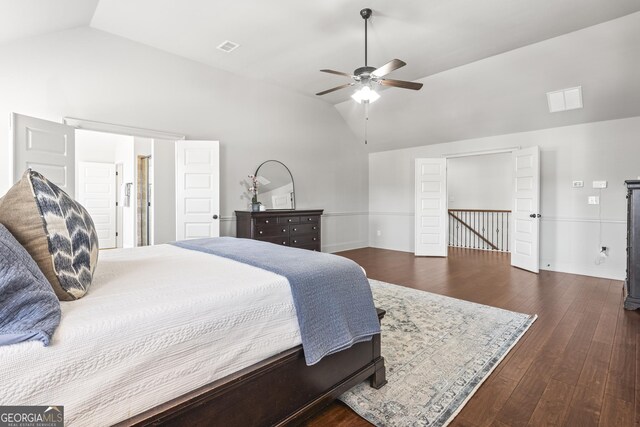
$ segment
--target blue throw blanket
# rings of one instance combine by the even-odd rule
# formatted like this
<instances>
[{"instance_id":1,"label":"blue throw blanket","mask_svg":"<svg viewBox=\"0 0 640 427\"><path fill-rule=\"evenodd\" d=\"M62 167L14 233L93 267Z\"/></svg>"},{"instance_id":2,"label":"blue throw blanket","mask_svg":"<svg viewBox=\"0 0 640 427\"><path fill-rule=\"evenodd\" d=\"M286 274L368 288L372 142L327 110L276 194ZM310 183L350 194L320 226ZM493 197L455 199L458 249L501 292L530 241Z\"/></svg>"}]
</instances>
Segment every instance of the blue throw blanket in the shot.
<instances>
[{"instance_id":1,"label":"blue throw blanket","mask_svg":"<svg viewBox=\"0 0 640 427\"><path fill-rule=\"evenodd\" d=\"M217 255L267 270L286 277L290 284L299 324L304 352L307 365L312 365L318 362L325 356L350 347L355 343L368 340L374 335L380 333L380 327L368 281L359 265L348 259L334 255L287 247L253 240L228 237L173 242L178 247Z\"/></svg>"}]
</instances>

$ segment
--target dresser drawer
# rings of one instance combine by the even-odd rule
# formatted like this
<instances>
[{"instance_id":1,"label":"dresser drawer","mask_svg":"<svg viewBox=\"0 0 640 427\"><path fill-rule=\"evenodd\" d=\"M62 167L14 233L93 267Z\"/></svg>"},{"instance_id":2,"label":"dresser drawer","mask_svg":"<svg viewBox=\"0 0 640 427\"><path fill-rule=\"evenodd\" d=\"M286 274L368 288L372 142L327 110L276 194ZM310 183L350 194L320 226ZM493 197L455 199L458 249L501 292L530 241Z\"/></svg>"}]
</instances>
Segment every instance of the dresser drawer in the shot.
<instances>
[{"instance_id":1,"label":"dresser drawer","mask_svg":"<svg viewBox=\"0 0 640 427\"><path fill-rule=\"evenodd\" d=\"M306 223L318 223L320 219L320 216L315 215L313 216L306 216L300 217L300 222L301 224Z\"/></svg>"},{"instance_id":2,"label":"dresser drawer","mask_svg":"<svg viewBox=\"0 0 640 427\"><path fill-rule=\"evenodd\" d=\"M255 231L255 237L258 238L263 237L284 236L288 237L289 233L289 226L283 225L273 224L275 225L264 225L256 226Z\"/></svg>"},{"instance_id":3,"label":"dresser drawer","mask_svg":"<svg viewBox=\"0 0 640 427\"><path fill-rule=\"evenodd\" d=\"M321 243L311 243L311 244L291 245L293 247L320 252L321 251L320 244Z\"/></svg>"},{"instance_id":4,"label":"dresser drawer","mask_svg":"<svg viewBox=\"0 0 640 427\"><path fill-rule=\"evenodd\" d=\"M281 224L298 224L300 221L300 217L297 217L285 216L283 217L279 217L278 219L278 223Z\"/></svg>"},{"instance_id":5,"label":"dresser drawer","mask_svg":"<svg viewBox=\"0 0 640 427\"><path fill-rule=\"evenodd\" d=\"M289 246L289 240L288 236L284 236L286 237L258 237L254 240L257 240L276 244L281 245Z\"/></svg>"},{"instance_id":6,"label":"dresser drawer","mask_svg":"<svg viewBox=\"0 0 640 427\"><path fill-rule=\"evenodd\" d=\"M301 209L299 210L276 210L255 212L249 211L236 211L236 237L241 238L248 238L276 244L311 250L320 251L322 247L321 238L322 215L323 209Z\"/></svg>"},{"instance_id":7,"label":"dresser drawer","mask_svg":"<svg viewBox=\"0 0 640 427\"><path fill-rule=\"evenodd\" d=\"M278 223L278 217L263 217L259 218L254 219L256 226L263 225L274 225Z\"/></svg>"},{"instance_id":8,"label":"dresser drawer","mask_svg":"<svg viewBox=\"0 0 640 427\"><path fill-rule=\"evenodd\" d=\"M318 234L319 229L319 225L317 224L301 224L299 225L294 225L290 226L290 234L292 235L313 234L313 233Z\"/></svg>"},{"instance_id":9,"label":"dresser drawer","mask_svg":"<svg viewBox=\"0 0 640 427\"><path fill-rule=\"evenodd\" d=\"M315 234L299 235L293 236L290 238L290 242L291 246L297 246L309 244L319 244L320 239L317 233Z\"/></svg>"}]
</instances>

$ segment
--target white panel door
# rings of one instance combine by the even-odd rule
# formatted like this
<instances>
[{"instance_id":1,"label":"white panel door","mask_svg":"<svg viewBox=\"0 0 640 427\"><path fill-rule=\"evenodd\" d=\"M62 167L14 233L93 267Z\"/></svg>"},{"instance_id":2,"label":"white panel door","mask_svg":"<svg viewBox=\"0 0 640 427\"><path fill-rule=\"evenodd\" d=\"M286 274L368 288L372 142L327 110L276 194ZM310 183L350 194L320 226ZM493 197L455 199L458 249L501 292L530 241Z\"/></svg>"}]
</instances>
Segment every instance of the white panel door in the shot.
<instances>
[{"instance_id":1,"label":"white panel door","mask_svg":"<svg viewBox=\"0 0 640 427\"><path fill-rule=\"evenodd\" d=\"M539 240L540 196L540 161L539 146L529 147L512 153L515 181L513 219L513 237L511 249L511 265L537 273L539 272Z\"/></svg>"},{"instance_id":2,"label":"white panel door","mask_svg":"<svg viewBox=\"0 0 640 427\"><path fill-rule=\"evenodd\" d=\"M11 133L13 141L13 178L16 183L28 167L40 173L71 196L75 197L75 147L74 143L75 129L71 126L13 113L11 113Z\"/></svg>"},{"instance_id":3,"label":"white panel door","mask_svg":"<svg viewBox=\"0 0 640 427\"><path fill-rule=\"evenodd\" d=\"M116 165L108 163L86 162L78 162L78 200L87 210L93 219L98 236L100 249L117 248L116 233L117 235L117 213L116 202L117 198L116 181Z\"/></svg>"},{"instance_id":4,"label":"white panel door","mask_svg":"<svg viewBox=\"0 0 640 427\"><path fill-rule=\"evenodd\" d=\"M448 231L446 181L446 158L435 158L433 159L416 159L415 166L415 198L416 202L415 213L415 256L441 256L446 257L448 252L448 244L447 239Z\"/></svg>"},{"instance_id":5,"label":"white panel door","mask_svg":"<svg viewBox=\"0 0 640 427\"><path fill-rule=\"evenodd\" d=\"M180 240L219 236L219 141L176 141L176 239Z\"/></svg>"}]
</instances>

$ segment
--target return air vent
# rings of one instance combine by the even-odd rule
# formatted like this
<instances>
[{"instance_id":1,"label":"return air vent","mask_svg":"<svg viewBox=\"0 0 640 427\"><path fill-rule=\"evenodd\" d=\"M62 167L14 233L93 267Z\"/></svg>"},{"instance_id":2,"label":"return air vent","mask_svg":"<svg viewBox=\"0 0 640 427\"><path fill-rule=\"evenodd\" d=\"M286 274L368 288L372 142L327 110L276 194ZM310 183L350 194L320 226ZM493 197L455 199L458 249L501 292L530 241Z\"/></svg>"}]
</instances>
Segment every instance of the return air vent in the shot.
<instances>
[{"instance_id":1,"label":"return air vent","mask_svg":"<svg viewBox=\"0 0 640 427\"><path fill-rule=\"evenodd\" d=\"M564 89L558 91L548 92L547 95L549 111L552 113L583 108L582 95L582 90L581 85L577 87Z\"/></svg>"},{"instance_id":2,"label":"return air vent","mask_svg":"<svg viewBox=\"0 0 640 427\"><path fill-rule=\"evenodd\" d=\"M227 53L231 52L239 47L240 45L234 42L226 40L224 42L217 46L217 49L221 50Z\"/></svg>"}]
</instances>

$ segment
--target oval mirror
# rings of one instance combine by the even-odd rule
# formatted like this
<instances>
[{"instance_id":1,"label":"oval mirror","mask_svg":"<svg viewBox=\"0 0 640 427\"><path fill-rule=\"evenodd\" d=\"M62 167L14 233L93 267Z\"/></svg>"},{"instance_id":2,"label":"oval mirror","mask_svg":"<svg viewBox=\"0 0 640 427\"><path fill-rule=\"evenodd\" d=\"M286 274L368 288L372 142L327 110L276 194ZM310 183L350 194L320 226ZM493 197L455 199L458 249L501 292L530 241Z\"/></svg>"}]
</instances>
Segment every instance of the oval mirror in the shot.
<instances>
[{"instance_id":1,"label":"oval mirror","mask_svg":"<svg viewBox=\"0 0 640 427\"><path fill-rule=\"evenodd\" d=\"M295 190L294 181L291 172L282 162L275 160L269 160L262 163L256 170L255 175L259 183L258 200L267 210L291 210L295 209Z\"/></svg>"}]
</instances>

